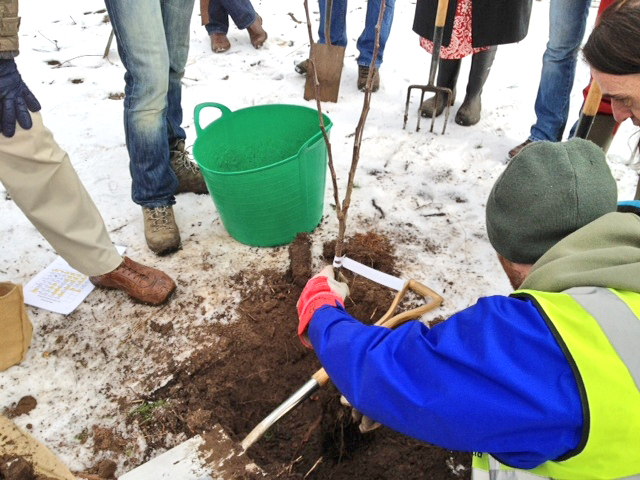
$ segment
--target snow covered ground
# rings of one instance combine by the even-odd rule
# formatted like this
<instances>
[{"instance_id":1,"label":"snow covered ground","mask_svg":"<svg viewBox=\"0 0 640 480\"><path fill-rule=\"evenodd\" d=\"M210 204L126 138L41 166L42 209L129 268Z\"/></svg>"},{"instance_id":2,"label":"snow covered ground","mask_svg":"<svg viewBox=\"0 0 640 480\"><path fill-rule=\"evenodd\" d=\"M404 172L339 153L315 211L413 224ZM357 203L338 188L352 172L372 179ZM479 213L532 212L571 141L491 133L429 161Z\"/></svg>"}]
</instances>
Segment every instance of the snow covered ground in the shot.
<instances>
[{"instance_id":1,"label":"snow covered ground","mask_svg":"<svg viewBox=\"0 0 640 480\"><path fill-rule=\"evenodd\" d=\"M233 318L234 305L239 299L228 279L237 271L269 267L287 269L287 249L246 247L227 235L209 196L180 195L174 208L183 239L183 250L162 259L149 252L143 237L141 209L130 200L130 181L122 121L122 99L110 99L124 91L123 70L114 43L106 59L102 57L111 29L101 0L65 1L30 0L21 4L21 55L16 59L23 77L42 104L44 121L65 149L104 218L115 244L127 246L127 254L140 262L161 268L176 279L179 288L169 304L160 308L134 304L122 293L95 290L74 313L64 316L28 307L34 327L34 340L24 363L0 374L0 409L7 408L27 394L37 398L38 407L14 420L53 449L74 470L83 470L96 463L91 433L94 426L113 428L129 439L138 433L125 425L119 398L135 400L167 380L167 359L178 363L213 341L205 335L208 324ZM407 130L402 129L406 92L409 84L427 84L430 57L418 46L418 37L411 30L414 2L399 2L381 73L382 88L372 96L346 235L375 229L394 239L404 277L414 277L446 297L438 313L446 316L473 303L480 295L507 294L510 289L485 235L484 205L491 186L506 164L506 151L526 139L534 117L533 107L547 34L548 0L534 2L529 36L519 44L500 47L484 92L482 121L473 127L459 127L452 119L464 96L458 95L445 135L429 133L426 120L420 133L414 131L419 101L414 96ZM263 104L297 104L315 108L315 102L303 101L304 80L292 67L309 54L303 2L272 2L253 1L270 37L262 50L253 50L246 32L230 27L231 51L213 55L197 10L193 13L189 59L183 84L183 104L188 146L196 139L192 109L202 102L221 102L232 110ZM323 104L323 110L334 122L331 138L342 199L352 155L354 131L362 108L363 94L356 89L356 41L364 22L364 2L351 2L348 18L349 39L338 104ZM57 256L0 188L1 231L0 280L25 284ZM623 200L633 198L637 177L630 160L635 128L628 122L622 126L607 156ZM324 219L312 236L316 252L337 233L330 182L326 183ZM588 68L580 61L573 93L569 125L578 118L583 86L588 82ZM174 324L174 335L160 338L144 326L150 322ZM471 60L464 59L457 91L463 92ZM128 454L134 463L137 452L128 451L119 456L120 467ZM317 30L317 5L310 1L313 16ZM595 18L597 7L593 7L587 32ZM443 118L435 120L439 133ZM215 118L201 117L205 124Z\"/></svg>"}]
</instances>

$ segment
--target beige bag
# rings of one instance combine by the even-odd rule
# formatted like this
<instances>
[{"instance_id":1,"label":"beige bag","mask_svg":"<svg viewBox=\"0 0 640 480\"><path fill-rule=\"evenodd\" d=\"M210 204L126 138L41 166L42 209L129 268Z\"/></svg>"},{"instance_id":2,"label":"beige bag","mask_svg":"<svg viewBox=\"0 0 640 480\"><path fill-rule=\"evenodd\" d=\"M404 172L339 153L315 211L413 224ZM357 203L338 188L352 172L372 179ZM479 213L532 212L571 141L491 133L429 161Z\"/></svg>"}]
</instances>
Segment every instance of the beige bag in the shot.
<instances>
[{"instance_id":1,"label":"beige bag","mask_svg":"<svg viewBox=\"0 0 640 480\"><path fill-rule=\"evenodd\" d=\"M7 282L0 282L0 371L3 371L14 365L20 363L24 358L31 342L32 336L32 325L27 315L25 307L22 286Z\"/></svg>"}]
</instances>

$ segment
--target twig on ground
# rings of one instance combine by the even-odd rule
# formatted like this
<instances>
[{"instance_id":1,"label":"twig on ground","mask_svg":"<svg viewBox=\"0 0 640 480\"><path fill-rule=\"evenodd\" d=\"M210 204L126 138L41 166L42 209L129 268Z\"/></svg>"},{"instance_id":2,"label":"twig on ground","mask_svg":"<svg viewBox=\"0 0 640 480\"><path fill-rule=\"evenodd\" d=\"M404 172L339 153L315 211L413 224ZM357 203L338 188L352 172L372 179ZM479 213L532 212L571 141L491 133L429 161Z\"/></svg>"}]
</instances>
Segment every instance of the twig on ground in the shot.
<instances>
[{"instance_id":1,"label":"twig on ground","mask_svg":"<svg viewBox=\"0 0 640 480\"><path fill-rule=\"evenodd\" d=\"M301 455L294 460L284 469L287 473L291 474L293 470L293 466L301 461L303 457Z\"/></svg>"},{"instance_id":2,"label":"twig on ground","mask_svg":"<svg viewBox=\"0 0 640 480\"><path fill-rule=\"evenodd\" d=\"M87 55L82 55L74 57L58 64L53 67L54 68L59 68L66 63L68 63L78 58L87 57L96 57L101 55L89 54Z\"/></svg>"},{"instance_id":3,"label":"twig on ground","mask_svg":"<svg viewBox=\"0 0 640 480\"><path fill-rule=\"evenodd\" d=\"M324 457L320 456L306 474L304 475L303 480L307 478L318 466L323 460L323 458Z\"/></svg>"},{"instance_id":4,"label":"twig on ground","mask_svg":"<svg viewBox=\"0 0 640 480\"><path fill-rule=\"evenodd\" d=\"M112 28L103 56L103 58L107 58L110 51L110 49L114 36L114 31Z\"/></svg>"},{"instance_id":5,"label":"twig on ground","mask_svg":"<svg viewBox=\"0 0 640 480\"><path fill-rule=\"evenodd\" d=\"M44 38L50 42L53 43L57 51L61 50L60 49L60 48L58 45L58 44L57 40L51 40L40 31L37 32Z\"/></svg>"},{"instance_id":6,"label":"twig on ground","mask_svg":"<svg viewBox=\"0 0 640 480\"><path fill-rule=\"evenodd\" d=\"M384 212L381 207L380 207L376 204L375 199L372 199L372 206L377 210L380 212L382 218L386 217L385 216Z\"/></svg>"},{"instance_id":7,"label":"twig on ground","mask_svg":"<svg viewBox=\"0 0 640 480\"><path fill-rule=\"evenodd\" d=\"M126 342L131 339L134 333L141 329L145 325L146 325L151 318L160 314L167 306L167 303L143 319L135 323L126 335L122 339L122 343ZM102 341L98 344L101 345Z\"/></svg>"},{"instance_id":8,"label":"twig on ground","mask_svg":"<svg viewBox=\"0 0 640 480\"><path fill-rule=\"evenodd\" d=\"M293 13L291 12L288 13L288 14L294 22L299 23L297 24L302 24L303 22L296 19Z\"/></svg>"},{"instance_id":9,"label":"twig on ground","mask_svg":"<svg viewBox=\"0 0 640 480\"><path fill-rule=\"evenodd\" d=\"M257 322L256 318L251 315L250 313L238 306L237 308L244 314L251 318L254 322Z\"/></svg>"}]
</instances>

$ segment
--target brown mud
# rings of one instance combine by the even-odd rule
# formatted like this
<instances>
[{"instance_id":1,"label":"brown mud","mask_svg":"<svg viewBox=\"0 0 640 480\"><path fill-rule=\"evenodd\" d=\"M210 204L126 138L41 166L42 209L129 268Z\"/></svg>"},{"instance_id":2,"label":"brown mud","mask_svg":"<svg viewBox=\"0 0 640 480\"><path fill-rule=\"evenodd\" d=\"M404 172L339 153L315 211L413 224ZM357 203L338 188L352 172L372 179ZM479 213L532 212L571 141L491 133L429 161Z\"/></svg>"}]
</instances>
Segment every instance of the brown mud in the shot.
<instances>
[{"instance_id":1,"label":"brown mud","mask_svg":"<svg viewBox=\"0 0 640 480\"><path fill-rule=\"evenodd\" d=\"M296 335L297 318L296 303L304 285L312 274L311 241L307 235L300 235L289 248L291 264L286 273L268 270L255 273L241 272L233 278L243 297L237 308L240 321L218 327L216 333L220 339L214 347L201 350L186 363L177 368L171 381L147 398L145 404L153 407L143 417L130 415L130 421L138 421L147 439L149 457L158 448L168 448L167 439L181 433L189 437L204 432L219 423L238 443L276 407L298 389L321 367L313 353L302 346ZM470 454L441 449L404 436L384 427L363 435L351 420L350 410L340 404L338 391L330 383L277 422L247 453L272 479L392 480L435 479L470 479ZM345 306L353 316L366 323L373 323L386 312L394 297L394 292L360 277L347 274L351 294ZM393 246L384 236L370 233L354 236L345 244L345 253L351 258L386 273L397 275ZM325 244L322 261L328 263L333 259L334 244ZM401 302L399 312L414 307L419 298ZM247 473L243 478L255 478Z\"/></svg>"}]
</instances>

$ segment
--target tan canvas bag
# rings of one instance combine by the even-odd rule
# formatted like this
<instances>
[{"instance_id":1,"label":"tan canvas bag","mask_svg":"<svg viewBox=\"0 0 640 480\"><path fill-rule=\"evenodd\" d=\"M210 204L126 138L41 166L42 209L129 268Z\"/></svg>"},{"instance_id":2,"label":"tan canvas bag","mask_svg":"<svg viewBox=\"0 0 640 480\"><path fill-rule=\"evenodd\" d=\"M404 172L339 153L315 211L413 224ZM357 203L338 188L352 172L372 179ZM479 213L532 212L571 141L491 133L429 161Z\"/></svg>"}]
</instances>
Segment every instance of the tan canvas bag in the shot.
<instances>
[{"instance_id":1,"label":"tan canvas bag","mask_svg":"<svg viewBox=\"0 0 640 480\"><path fill-rule=\"evenodd\" d=\"M25 307L22 286L8 282L0 282L0 371L3 371L14 365L20 363L24 358L31 342L32 336L32 325L27 315Z\"/></svg>"}]
</instances>

